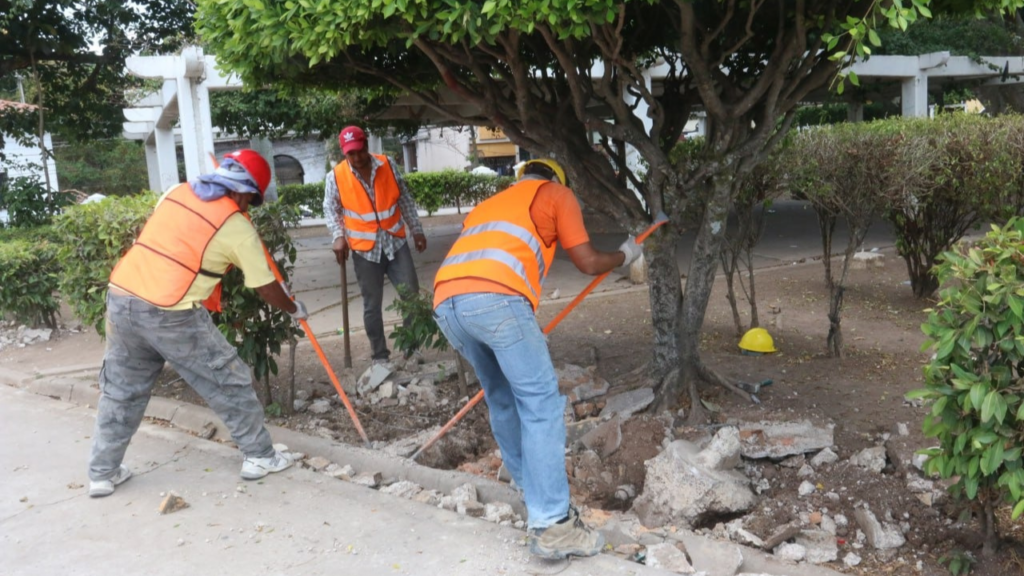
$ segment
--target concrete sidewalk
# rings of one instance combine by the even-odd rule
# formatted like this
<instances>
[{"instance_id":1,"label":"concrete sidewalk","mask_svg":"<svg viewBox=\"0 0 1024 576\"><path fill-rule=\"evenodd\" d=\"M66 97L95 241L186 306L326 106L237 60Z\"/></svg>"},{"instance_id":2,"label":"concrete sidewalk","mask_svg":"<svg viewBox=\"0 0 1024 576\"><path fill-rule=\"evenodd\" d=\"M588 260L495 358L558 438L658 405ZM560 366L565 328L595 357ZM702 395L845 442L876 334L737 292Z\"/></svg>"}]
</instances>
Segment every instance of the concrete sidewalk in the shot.
<instances>
[{"instance_id":1,"label":"concrete sidewalk","mask_svg":"<svg viewBox=\"0 0 1024 576\"><path fill-rule=\"evenodd\" d=\"M0 555L4 575L215 574L243 575L398 574L457 576L472 574L655 575L668 573L605 555L590 559L551 563L531 558L522 543L525 533L388 495L296 467L258 482L242 482L238 476L240 460L237 450L146 422L134 439L126 462L137 474L108 499L91 499L87 497L85 469L93 423L92 411L0 385L0 415L5 431L17 433L0 445ZM175 490L191 507L165 516L156 512L163 492Z\"/></svg>"}]
</instances>

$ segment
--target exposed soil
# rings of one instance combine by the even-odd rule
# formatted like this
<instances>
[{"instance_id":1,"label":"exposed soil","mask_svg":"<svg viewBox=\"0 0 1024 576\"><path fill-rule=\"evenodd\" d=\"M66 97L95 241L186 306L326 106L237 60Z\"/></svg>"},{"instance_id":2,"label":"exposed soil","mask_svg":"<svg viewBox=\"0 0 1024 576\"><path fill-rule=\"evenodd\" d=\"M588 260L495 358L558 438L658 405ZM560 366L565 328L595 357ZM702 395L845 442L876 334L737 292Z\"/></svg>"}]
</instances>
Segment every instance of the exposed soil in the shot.
<instances>
[{"instance_id":1,"label":"exposed soil","mask_svg":"<svg viewBox=\"0 0 1024 576\"><path fill-rule=\"evenodd\" d=\"M902 261L889 252L885 268L850 271L843 315L846 356L839 360L825 356L828 302L821 265L813 262L758 271L757 280L762 325L770 330L780 353L758 357L740 355L722 280L717 282L707 316L702 348L706 363L730 379L751 382L774 380L761 394L759 407L722 389L703 389L701 398L717 411L711 413L712 424L735 418L818 416L835 422L836 465L819 467L813 480L820 488L808 497L799 498L797 469L767 460L746 463L747 474L754 479L769 478L771 486L745 520L746 529L764 538L785 522L818 512L848 517L849 525L837 529L841 558L855 541L854 505L865 501L878 516L909 524L906 545L891 554L874 553L869 546L855 550L865 561L852 569L837 561L828 565L832 569L859 574L947 574L938 559L953 551L968 551L979 557L973 575L1024 574L1024 526L1010 521L1008 509L1000 512L1000 530L1007 542L995 559L981 560L977 526L951 498L928 507L907 490L906 479L890 463L880 475L851 465L846 460L861 449L882 444L883 435L895 434L898 422L907 424L912 440L928 446L919 429L925 410L903 400L904 393L921 386L922 338L919 327L929 303L912 297ZM549 338L554 362L597 366L597 373L612 384L610 394L643 384L651 334L648 292L639 290L590 297L565 319ZM664 415L638 414L624 424L622 447L601 464L601 473L577 477L575 460L570 463L572 494L578 502L606 510L627 510L632 500L615 498L616 487L632 483L638 495L643 489L644 462L660 453L664 438L707 438L714 428L686 429L678 413ZM353 398L363 425L372 441L389 442L446 422L466 401L452 377L437 386L436 405L376 403ZM497 477L500 463L489 427L485 405L481 404L430 453L423 463ZM357 444L358 438L345 410L336 402L336 409L322 416L306 413L270 418L272 423ZM310 346L298 347L295 387L308 392L311 399L337 397ZM342 340L336 336L320 342L342 378L356 378L369 364L368 344L362 333L352 334L353 369L341 370ZM162 375L156 394L202 404L200 399L170 371ZM82 334L59 337L47 345L54 351L17 350L20 359L74 350L74 340L96 336ZM564 300L543 305L537 318L543 326L568 302ZM270 381L279 397L288 373L286 354L281 375ZM451 354L428 353L422 371ZM687 398L674 408L689 413Z\"/></svg>"}]
</instances>

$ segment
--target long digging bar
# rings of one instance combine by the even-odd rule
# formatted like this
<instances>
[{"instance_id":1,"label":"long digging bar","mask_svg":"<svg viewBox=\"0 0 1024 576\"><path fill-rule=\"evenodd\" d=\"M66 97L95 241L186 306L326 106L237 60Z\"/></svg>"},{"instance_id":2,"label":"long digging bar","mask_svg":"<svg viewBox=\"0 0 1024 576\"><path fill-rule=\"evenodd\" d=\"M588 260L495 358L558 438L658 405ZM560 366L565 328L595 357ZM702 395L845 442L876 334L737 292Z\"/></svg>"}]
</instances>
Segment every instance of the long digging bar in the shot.
<instances>
[{"instance_id":1,"label":"long digging bar","mask_svg":"<svg viewBox=\"0 0 1024 576\"><path fill-rule=\"evenodd\" d=\"M317 354L332 383L350 416L357 431L368 448L372 446L348 397L340 383L307 321L303 318L299 323ZM264 250L267 261L277 281L283 284L284 280L275 262L264 245ZM289 294L292 299L295 297Z\"/></svg>"},{"instance_id":2,"label":"long digging bar","mask_svg":"<svg viewBox=\"0 0 1024 576\"><path fill-rule=\"evenodd\" d=\"M342 315L342 323L343 349L344 351L343 360L345 368L351 368L352 364L351 351L350 346L349 305L347 285L347 262L342 262L340 266Z\"/></svg>"},{"instance_id":3,"label":"long digging bar","mask_svg":"<svg viewBox=\"0 0 1024 576\"><path fill-rule=\"evenodd\" d=\"M299 324L304 330L349 414L358 433L368 448L372 447L353 407L316 338L306 320L300 320ZM276 280L284 287L285 285L283 277L269 251L261 241L267 262ZM344 309L343 321L345 326L345 338L346 368L351 367L351 359L349 354L347 316L347 305ZM345 281L345 270L343 265L342 270L342 287L347 301L347 285ZM214 168L218 167L219 163L214 153L210 151L209 156ZM294 296L289 293L288 296L294 300Z\"/></svg>"},{"instance_id":4,"label":"long digging bar","mask_svg":"<svg viewBox=\"0 0 1024 576\"><path fill-rule=\"evenodd\" d=\"M470 399L464 407L457 413L430 439L425 443L413 454L412 459L416 460L419 456L439 440L484 398L484 392L482 388L474 397ZM594 278L543 330L543 334L548 334L589 294L611 273L608 271ZM636 238L636 243L641 244L658 228L669 221L667 215L659 211L652 225Z\"/></svg>"}]
</instances>

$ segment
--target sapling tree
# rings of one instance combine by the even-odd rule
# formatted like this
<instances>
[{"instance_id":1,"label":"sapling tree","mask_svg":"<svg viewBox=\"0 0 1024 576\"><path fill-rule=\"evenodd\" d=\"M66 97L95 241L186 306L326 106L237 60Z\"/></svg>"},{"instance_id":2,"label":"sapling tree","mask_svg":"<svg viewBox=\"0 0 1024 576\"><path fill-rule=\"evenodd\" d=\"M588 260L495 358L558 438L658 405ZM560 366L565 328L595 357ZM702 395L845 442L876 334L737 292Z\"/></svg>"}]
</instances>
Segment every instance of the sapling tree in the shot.
<instances>
[{"instance_id":1,"label":"sapling tree","mask_svg":"<svg viewBox=\"0 0 1024 576\"><path fill-rule=\"evenodd\" d=\"M924 435L936 438L940 446L923 451L928 457L924 472L955 480L952 492L966 499L977 515L984 538L983 556L993 556L999 545L996 509L1010 504L1013 520L1024 514L1024 437L1024 324L1024 219L1013 218L1004 226L993 225L991 232L974 244L963 243L939 257L934 274L942 287L937 305L929 311L922 330L928 339L923 347L934 352L924 369L925 387L908 393L908 398L923 398L931 408L923 423Z\"/></svg>"}]
</instances>

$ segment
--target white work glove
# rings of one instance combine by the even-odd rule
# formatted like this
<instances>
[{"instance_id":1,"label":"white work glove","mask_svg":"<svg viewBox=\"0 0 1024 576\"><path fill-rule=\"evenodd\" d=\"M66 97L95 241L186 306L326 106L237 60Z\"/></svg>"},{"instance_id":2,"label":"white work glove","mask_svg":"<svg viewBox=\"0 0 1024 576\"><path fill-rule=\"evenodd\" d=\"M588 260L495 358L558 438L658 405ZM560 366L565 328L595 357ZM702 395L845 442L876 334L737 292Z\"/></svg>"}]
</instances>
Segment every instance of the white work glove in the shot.
<instances>
[{"instance_id":1,"label":"white work glove","mask_svg":"<svg viewBox=\"0 0 1024 576\"><path fill-rule=\"evenodd\" d=\"M308 319L308 312L305 305L301 301L295 300L294 303L296 307L296 311L293 313L289 313L292 319L298 322L298 321Z\"/></svg>"},{"instance_id":2,"label":"white work glove","mask_svg":"<svg viewBox=\"0 0 1024 576\"><path fill-rule=\"evenodd\" d=\"M628 266L642 255L642 246L636 243L635 237L631 235L620 245L619 250L625 254L625 259L622 266Z\"/></svg>"}]
</instances>

